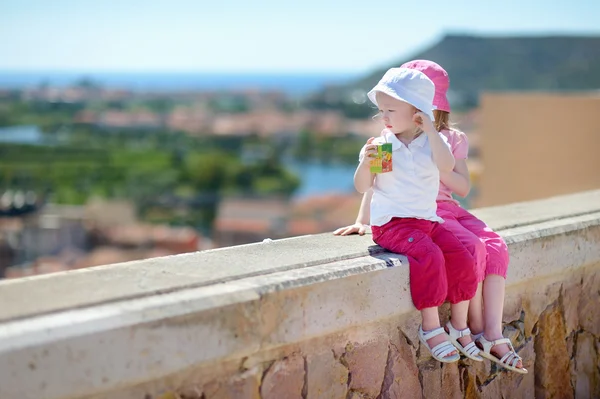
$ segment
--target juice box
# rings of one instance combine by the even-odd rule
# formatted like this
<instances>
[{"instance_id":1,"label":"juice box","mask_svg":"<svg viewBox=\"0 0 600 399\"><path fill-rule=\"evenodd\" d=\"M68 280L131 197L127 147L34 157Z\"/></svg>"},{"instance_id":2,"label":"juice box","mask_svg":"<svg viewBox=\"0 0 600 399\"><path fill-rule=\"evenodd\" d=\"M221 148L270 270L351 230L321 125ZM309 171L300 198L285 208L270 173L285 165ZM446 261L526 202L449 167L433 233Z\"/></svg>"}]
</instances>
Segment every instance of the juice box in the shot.
<instances>
[{"instance_id":1,"label":"juice box","mask_svg":"<svg viewBox=\"0 0 600 399\"><path fill-rule=\"evenodd\" d=\"M384 173L392 171L392 143L385 143L383 144L377 145L377 156L370 161L370 169L371 173Z\"/></svg>"}]
</instances>

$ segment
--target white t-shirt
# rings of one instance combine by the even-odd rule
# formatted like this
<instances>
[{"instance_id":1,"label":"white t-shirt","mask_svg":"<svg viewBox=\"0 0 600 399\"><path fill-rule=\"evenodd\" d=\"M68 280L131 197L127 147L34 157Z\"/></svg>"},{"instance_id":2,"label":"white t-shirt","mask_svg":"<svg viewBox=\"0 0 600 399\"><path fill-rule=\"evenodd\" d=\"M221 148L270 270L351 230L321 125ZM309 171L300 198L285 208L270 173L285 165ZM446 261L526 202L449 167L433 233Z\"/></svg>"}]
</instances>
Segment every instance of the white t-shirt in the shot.
<instances>
[{"instance_id":1,"label":"white t-shirt","mask_svg":"<svg viewBox=\"0 0 600 399\"><path fill-rule=\"evenodd\" d=\"M374 139L373 144L392 143L392 172L376 174L373 186L373 195L370 210L370 225L380 226L386 224L394 217L423 219L443 223L443 219L436 215L437 208L436 199L438 194L440 182L439 171L432 157L432 153L427 136L424 132L407 146L397 139L391 131L383 130L381 137ZM361 150L360 161L365 156ZM443 140L448 144L447 139L440 134Z\"/></svg>"}]
</instances>

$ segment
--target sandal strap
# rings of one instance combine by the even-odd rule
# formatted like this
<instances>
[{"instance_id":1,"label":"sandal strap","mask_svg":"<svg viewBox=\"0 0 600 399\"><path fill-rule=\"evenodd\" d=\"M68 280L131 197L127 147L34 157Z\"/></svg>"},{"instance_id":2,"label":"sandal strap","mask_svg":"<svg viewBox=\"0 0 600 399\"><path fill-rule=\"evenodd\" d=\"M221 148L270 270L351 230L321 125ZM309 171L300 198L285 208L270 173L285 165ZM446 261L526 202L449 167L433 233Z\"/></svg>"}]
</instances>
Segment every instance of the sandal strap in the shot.
<instances>
[{"instance_id":1,"label":"sandal strap","mask_svg":"<svg viewBox=\"0 0 600 399\"><path fill-rule=\"evenodd\" d=\"M482 337L484 333L482 332L477 334L472 334L473 341L477 341L478 340Z\"/></svg>"},{"instance_id":2,"label":"sandal strap","mask_svg":"<svg viewBox=\"0 0 600 399\"><path fill-rule=\"evenodd\" d=\"M500 360L500 362L505 364L510 365L513 367L517 367L516 366L520 360L522 360L520 356L515 352L514 351L510 351L505 354Z\"/></svg>"},{"instance_id":3,"label":"sandal strap","mask_svg":"<svg viewBox=\"0 0 600 399\"><path fill-rule=\"evenodd\" d=\"M471 356L477 355L480 351L478 347L476 346L475 342L472 342L468 344L463 348Z\"/></svg>"},{"instance_id":4,"label":"sandal strap","mask_svg":"<svg viewBox=\"0 0 600 399\"><path fill-rule=\"evenodd\" d=\"M444 358L445 357L457 349L448 341L440 343L431 349L431 353L435 356L440 358Z\"/></svg>"},{"instance_id":5,"label":"sandal strap","mask_svg":"<svg viewBox=\"0 0 600 399\"><path fill-rule=\"evenodd\" d=\"M464 337L469 336L471 335L471 331L469 327L465 328L467 329L459 330L455 329L452 324L450 320L446 325L448 329L450 335L454 338L460 338Z\"/></svg>"},{"instance_id":6,"label":"sandal strap","mask_svg":"<svg viewBox=\"0 0 600 399\"><path fill-rule=\"evenodd\" d=\"M503 338L492 341L487 341L489 342L494 346L502 344L508 344L510 348L514 350L514 349L510 340L511 339L506 338Z\"/></svg>"},{"instance_id":7,"label":"sandal strap","mask_svg":"<svg viewBox=\"0 0 600 399\"><path fill-rule=\"evenodd\" d=\"M515 352L514 348L509 338L501 338L496 340L490 341L486 339L484 335L481 335L480 337L476 339L476 343L477 341L481 346L481 350L485 353L491 354L492 348L497 345L506 344L507 344L512 352Z\"/></svg>"},{"instance_id":8,"label":"sandal strap","mask_svg":"<svg viewBox=\"0 0 600 399\"><path fill-rule=\"evenodd\" d=\"M487 354L495 357L499 363L516 368L517 365L522 359L516 352L512 343L509 338L503 338L492 341L488 341L483 335L477 341L483 346L483 352ZM492 346L504 344L508 345L510 350L503 356L499 358L491 352Z\"/></svg>"},{"instance_id":9,"label":"sandal strap","mask_svg":"<svg viewBox=\"0 0 600 399\"><path fill-rule=\"evenodd\" d=\"M485 335L482 335L475 340L476 344L479 344L480 348L480 350L486 353L489 353L491 350L492 346L491 342L487 340L484 336Z\"/></svg>"},{"instance_id":10,"label":"sandal strap","mask_svg":"<svg viewBox=\"0 0 600 399\"><path fill-rule=\"evenodd\" d=\"M432 338L444 333L445 333L444 329L442 327L438 327L438 328L429 331L425 331L421 329L422 333L422 337L427 341Z\"/></svg>"},{"instance_id":11,"label":"sandal strap","mask_svg":"<svg viewBox=\"0 0 600 399\"><path fill-rule=\"evenodd\" d=\"M521 361L520 357L516 356L513 360L512 363L512 367L517 367L517 366L519 362L520 361Z\"/></svg>"}]
</instances>

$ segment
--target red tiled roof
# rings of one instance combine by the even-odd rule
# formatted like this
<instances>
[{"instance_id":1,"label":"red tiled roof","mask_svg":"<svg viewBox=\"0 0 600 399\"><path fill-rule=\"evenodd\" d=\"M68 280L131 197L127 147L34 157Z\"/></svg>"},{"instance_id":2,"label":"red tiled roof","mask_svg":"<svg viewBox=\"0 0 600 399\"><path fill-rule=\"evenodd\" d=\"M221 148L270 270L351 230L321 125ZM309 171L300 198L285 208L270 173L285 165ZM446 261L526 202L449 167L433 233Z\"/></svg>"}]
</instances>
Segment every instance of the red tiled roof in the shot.
<instances>
[{"instance_id":1,"label":"red tiled roof","mask_svg":"<svg viewBox=\"0 0 600 399\"><path fill-rule=\"evenodd\" d=\"M215 221L214 228L217 231L221 233L226 232L238 232L257 233L261 233L268 234L271 230L271 225L270 221L266 220L254 219L220 219Z\"/></svg>"},{"instance_id":2,"label":"red tiled roof","mask_svg":"<svg viewBox=\"0 0 600 399\"><path fill-rule=\"evenodd\" d=\"M316 220L297 219L293 220L288 223L288 236L296 236L314 234L322 233L326 230L321 222Z\"/></svg>"}]
</instances>

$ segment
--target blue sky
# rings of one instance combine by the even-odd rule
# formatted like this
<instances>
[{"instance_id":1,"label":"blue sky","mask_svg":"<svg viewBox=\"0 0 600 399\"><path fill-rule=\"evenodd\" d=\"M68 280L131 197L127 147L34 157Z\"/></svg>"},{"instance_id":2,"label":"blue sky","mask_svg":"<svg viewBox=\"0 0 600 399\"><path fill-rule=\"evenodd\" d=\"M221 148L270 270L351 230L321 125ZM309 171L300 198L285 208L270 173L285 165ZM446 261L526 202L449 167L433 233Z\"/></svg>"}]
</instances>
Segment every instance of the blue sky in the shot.
<instances>
[{"instance_id":1,"label":"blue sky","mask_svg":"<svg viewBox=\"0 0 600 399\"><path fill-rule=\"evenodd\" d=\"M281 0L122 0L118 1L88 0L1 0L0 5L0 70L135 71L260 72L362 72L404 57L439 40L446 33L471 33L493 35L565 33L576 34L600 34L600 0L586 0L559 2L530 0L489 2L452 0L408 1L298 0L293 3Z\"/></svg>"}]
</instances>

